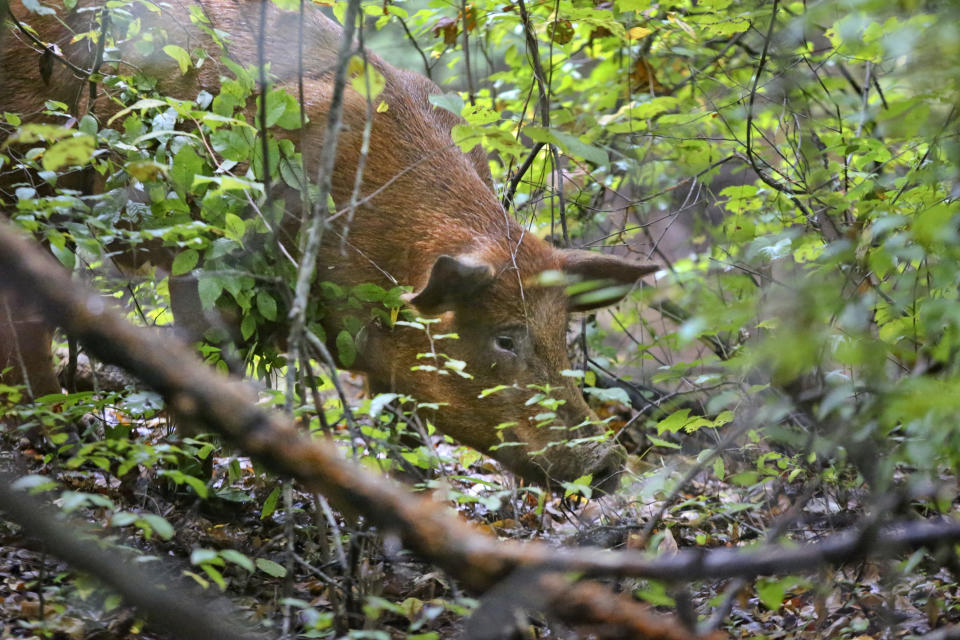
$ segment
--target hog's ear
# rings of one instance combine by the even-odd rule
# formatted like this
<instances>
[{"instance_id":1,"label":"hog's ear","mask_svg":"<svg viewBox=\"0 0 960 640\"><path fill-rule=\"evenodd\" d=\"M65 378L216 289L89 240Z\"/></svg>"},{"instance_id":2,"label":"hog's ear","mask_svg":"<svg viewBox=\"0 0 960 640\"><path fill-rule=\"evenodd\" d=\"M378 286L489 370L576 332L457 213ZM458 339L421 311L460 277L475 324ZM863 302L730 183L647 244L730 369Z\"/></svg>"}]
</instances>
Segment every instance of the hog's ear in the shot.
<instances>
[{"instance_id":1,"label":"hog's ear","mask_svg":"<svg viewBox=\"0 0 960 640\"><path fill-rule=\"evenodd\" d=\"M580 312L592 310L618 302L633 286L641 277L659 270L659 266L655 264L638 262L612 255L583 250L565 250L561 252L562 268L565 274L584 283L585 287L575 286L568 300L568 310Z\"/></svg>"},{"instance_id":2,"label":"hog's ear","mask_svg":"<svg viewBox=\"0 0 960 640\"><path fill-rule=\"evenodd\" d=\"M426 286L419 292L409 297L407 301L421 313L427 315L437 315L453 309L457 305L468 301L482 289L490 284L494 278L494 270L489 264L477 260L469 256L453 257L441 254L434 263Z\"/></svg>"}]
</instances>

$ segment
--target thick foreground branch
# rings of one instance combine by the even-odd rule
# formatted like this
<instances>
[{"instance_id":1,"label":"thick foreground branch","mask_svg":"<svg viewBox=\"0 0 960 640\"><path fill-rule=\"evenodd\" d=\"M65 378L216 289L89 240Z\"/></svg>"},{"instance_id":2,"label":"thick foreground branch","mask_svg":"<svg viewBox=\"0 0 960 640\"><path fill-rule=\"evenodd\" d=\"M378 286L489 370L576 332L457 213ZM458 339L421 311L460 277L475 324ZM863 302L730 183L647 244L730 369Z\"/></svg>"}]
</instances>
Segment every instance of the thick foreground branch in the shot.
<instances>
[{"instance_id":1,"label":"thick foreground branch","mask_svg":"<svg viewBox=\"0 0 960 640\"><path fill-rule=\"evenodd\" d=\"M229 381L200 363L188 349L168 338L132 326L98 294L76 282L34 244L19 236L8 223L0 223L0 286L27 295L42 309L47 319L65 329L99 359L123 367L160 392L180 418L199 423L219 433L278 472L295 477L309 490L321 492L342 511L361 513L384 532L398 535L406 547L452 574L472 590L485 591L518 568L580 572L589 576L634 576L679 581L813 570L824 563L841 564L872 555L891 554L910 548L960 540L960 523L951 520L910 522L863 531L849 531L809 545L765 546L756 550L721 549L709 551L691 550L656 559L639 552L612 552L596 549L558 549L542 544L498 541L457 519L445 505L416 495L381 477L341 458L333 444L302 436L287 419L252 404L241 384Z\"/></svg>"}]
</instances>

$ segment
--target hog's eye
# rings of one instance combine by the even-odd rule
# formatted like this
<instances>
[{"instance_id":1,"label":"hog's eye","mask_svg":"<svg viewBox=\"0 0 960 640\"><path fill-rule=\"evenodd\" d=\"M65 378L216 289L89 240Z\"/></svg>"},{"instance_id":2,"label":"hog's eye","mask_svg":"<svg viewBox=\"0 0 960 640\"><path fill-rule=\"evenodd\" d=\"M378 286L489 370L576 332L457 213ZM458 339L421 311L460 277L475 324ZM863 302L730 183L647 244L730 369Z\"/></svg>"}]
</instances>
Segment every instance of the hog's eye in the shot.
<instances>
[{"instance_id":1,"label":"hog's eye","mask_svg":"<svg viewBox=\"0 0 960 640\"><path fill-rule=\"evenodd\" d=\"M495 346L498 350L505 351L515 355L516 353L516 347L514 338L506 335L495 336L494 342Z\"/></svg>"}]
</instances>

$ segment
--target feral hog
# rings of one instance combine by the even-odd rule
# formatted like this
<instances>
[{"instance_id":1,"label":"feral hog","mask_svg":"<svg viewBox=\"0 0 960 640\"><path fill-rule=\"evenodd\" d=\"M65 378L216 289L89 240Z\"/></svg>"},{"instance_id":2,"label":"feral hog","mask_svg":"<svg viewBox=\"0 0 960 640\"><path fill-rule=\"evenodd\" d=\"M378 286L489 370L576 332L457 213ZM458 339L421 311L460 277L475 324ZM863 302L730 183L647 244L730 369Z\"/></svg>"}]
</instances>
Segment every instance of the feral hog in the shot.
<instances>
[{"instance_id":1,"label":"feral hog","mask_svg":"<svg viewBox=\"0 0 960 640\"><path fill-rule=\"evenodd\" d=\"M414 292L405 301L418 316L437 318L429 333L412 326L396 326L383 318L368 320L355 332L356 360L349 367L365 374L373 391L407 394L440 407L430 416L440 431L487 453L524 478L542 484L592 474L595 485L611 487L624 462L623 449L601 438L604 426L596 424L575 379L560 374L571 367L565 341L569 313L589 310L618 300L642 276L656 267L592 251L558 250L518 225L502 207L492 188L489 167L480 147L465 155L450 140L459 117L430 103L428 96L441 90L423 76L392 67L374 54L365 54L386 85L375 99L380 109L368 109L368 100L348 84L344 98L343 129L338 146L331 192L338 211L360 201L352 213L332 217L323 237L316 277L347 290L362 283L375 283L385 288L406 285ZM18 0L11 2L11 11L25 28L15 25L4 35L1 112L20 113L26 123L42 119L44 100L55 99L68 104L77 117L91 112L103 128L119 109L118 98L130 99L129 84L102 82L121 73L157 78L156 95L195 101L202 90L217 96L225 79L232 77L224 56L243 66L257 65L260 2L242 0L202 0L192 10L187 4L111 3L109 8L83 0L72 10L56 7L59 15L35 15ZM273 85L297 96L299 27L303 26L305 131L277 132L300 145L308 177L317 174L342 29L308 2L306 18L267 3L264 51ZM24 373L34 395L58 391L43 365L50 362L49 335L25 301L0 300L0 370L9 366L7 377L23 382ZM199 312L192 279L170 279L177 322L196 323ZM558 278L600 281L615 293L569 297ZM0 183L6 213L14 212L14 189L25 174L8 173ZM357 198L353 196L368 112L373 112L370 142ZM344 329L344 312L326 311L321 322L327 337L336 336ZM201 48L209 54L185 69L163 49L192 53ZM200 140L210 133L197 120L184 119L176 126ZM73 38L74 33L107 34L106 53L100 65L95 40ZM299 220L298 193L277 194L287 205L287 220ZM149 259L167 269L175 249L151 249ZM426 362L442 372L444 362L464 362L466 376L447 371L447 376L423 366ZM98 67L97 98L90 100L89 79L77 72ZM550 409L529 400L538 392L553 398ZM257 122L253 96L245 103L247 121ZM458 338L434 341L436 334L457 334ZM56 44L55 53L45 53L42 44Z\"/></svg>"}]
</instances>

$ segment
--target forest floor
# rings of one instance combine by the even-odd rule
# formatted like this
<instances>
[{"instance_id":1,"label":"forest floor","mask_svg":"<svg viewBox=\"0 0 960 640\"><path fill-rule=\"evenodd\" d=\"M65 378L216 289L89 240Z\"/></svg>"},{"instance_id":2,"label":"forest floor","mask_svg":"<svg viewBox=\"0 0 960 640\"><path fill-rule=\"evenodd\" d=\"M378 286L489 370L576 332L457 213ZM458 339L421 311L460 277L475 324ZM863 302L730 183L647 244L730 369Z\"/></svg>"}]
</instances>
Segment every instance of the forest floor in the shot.
<instances>
[{"instance_id":1,"label":"forest floor","mask_svg":"<svg viewBox=\"0 0 960 640\"><path fill-rule=\"evenodd\" d=\"M100 411L111 446L103 445L104 427L88 416L79 443L37 449L12 429L3 438L0 467L16 470L89 533L105 543L137 554L159 575L180 575L197 590L222 596L275 634L284 629L301 637L400 638L450 638L462 635L479 601L441 571L414 558L363 522L332 513L324 500L263 472L247 458L228 455L211 438L179 436L162 411L132 417L118 408L153 402L149 394L129 391L113 397ZM652 447L638 428L620 434L632 455L628 475L616 494L588 499L580 495L549 494L518 485L493 462L435 437L429 446L441 462L427 469L409 465L402 479L452 506L466 520L504 539L538 540L555 546L645 549L668 555L680 549L730 547L759 543L785 514L793 514L784 536L797 542L814 541L854 524L862 514L862 491L856 482L790 481L785 475L747 481L759 456L777 454L759 441L723 454L723 467L708 463L681 489L675 485L696 463L697 452L716 444L716 432L700 433L682 448ZM805 574L669 585L650 580L624 579L613 585L664 612L676 612L679 602L704 624L719 611L727 613L718 629L740 638L912 638L960 620L960 588L954 574L922 550L896 559L857 562L842 567L816 566ZM134 610L0 519L0 638L160 638ZM518 626L517 638L605 637L537 616ZM398 456L414 461L421 445L393 443ZM200 478L209 491L202 498L189 478Z\"/></svg>"}]
</instances>

